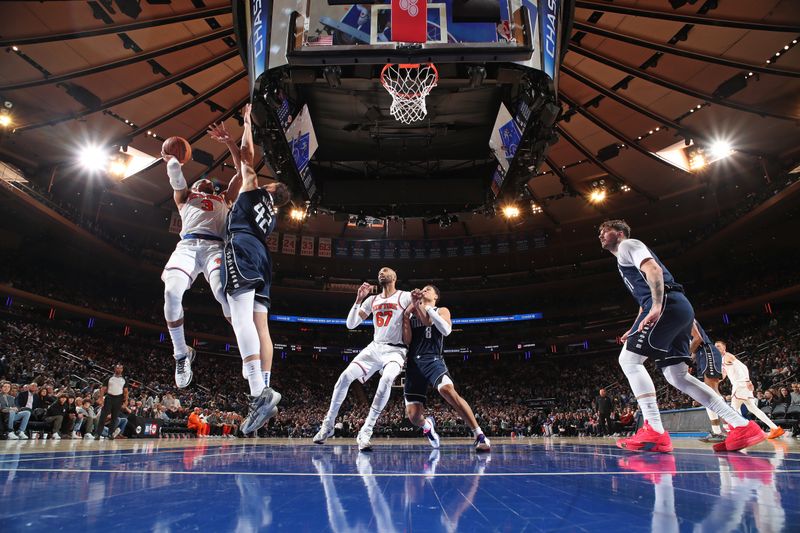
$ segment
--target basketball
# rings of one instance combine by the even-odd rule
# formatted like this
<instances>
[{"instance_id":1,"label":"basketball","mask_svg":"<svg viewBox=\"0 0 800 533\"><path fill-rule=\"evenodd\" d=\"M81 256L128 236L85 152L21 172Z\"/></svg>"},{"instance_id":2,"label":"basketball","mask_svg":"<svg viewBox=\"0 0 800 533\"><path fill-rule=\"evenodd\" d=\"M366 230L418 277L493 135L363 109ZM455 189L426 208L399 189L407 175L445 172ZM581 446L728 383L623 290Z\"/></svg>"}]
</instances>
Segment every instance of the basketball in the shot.
<instances>
[{"instance_id":1,"label":"basketball","mask_svg":"<svg viewBox=\"0 0 800 533\"><path fill-rule=\"evenodd\" d=\"M187 140L181 137L173 136L165 140L162 146L162 152L165 154L171 155L177 158L182 165L186 163L191 159L192 153L191 146Z\"/></svg>"}]
</instances>

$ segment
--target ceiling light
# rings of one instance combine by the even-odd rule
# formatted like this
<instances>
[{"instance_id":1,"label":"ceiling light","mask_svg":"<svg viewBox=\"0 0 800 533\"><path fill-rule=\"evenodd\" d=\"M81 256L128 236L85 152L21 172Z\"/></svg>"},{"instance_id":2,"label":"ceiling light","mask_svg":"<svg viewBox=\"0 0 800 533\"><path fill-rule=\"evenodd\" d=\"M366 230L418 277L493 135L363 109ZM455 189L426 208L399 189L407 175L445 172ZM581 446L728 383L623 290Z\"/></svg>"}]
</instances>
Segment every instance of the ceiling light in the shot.
<instances>
[{"instance_id":1,"label":"ceiling light","mask_svg":"<svg viewBox=\"0 0 800 533\"><path fill-rule=\"evenodd\" d=\"M603 202L606 198L607 194L605 189L599 188L601 189L596 189L592 190L590 194L589 199L592 203L599 203Z\"/></svg>"},{"instance_id":2,"label":"ceiling light","mask_svg":"<svg viewBox=\"0 0 800 533\"><path fill-rule=\"evenodd\" d=\"M531 202L531 210L533 214L539 214L543 212L543 208L536 203L535 202Z\"/></svg>"},{"instance_id":3,"label":"ceiling light","mask_svg":"<svg viewBox=\"0 0 800 533\"><path fill-rule=\"evenodd\" d=\"M108 161L108 155L104 148L90 144L82 149L79 154L79 161L82 166L88 170L96 171L105 169Z\"/></svg>"},{"instance_id":4,"label":"ceiling light","mask_svg":"<svg viewBox=\"0 0 800 533\"><path fill-rule=\"evenodd\" d=\"M20 49L16 46L12 46L12 50L15 52L18 52L19 50Z\"/></svg>"},{"instance_id":5,"label":"ceiling light","mask_svg":"<svg viewBox=\"0 0 800 533\"><path fill-rule=\"evenodd\" d=\"M13 120L10 114L8 113L4 113L0 114L0 127L4 128L8 128L9 127L13 124Z\"/></svg>"},{"instance_id":6,"label":"ceiling light","mask_svg":"<svg viewBox=\"0 0 800 533\"><path fill-rule=\"evenodd\" d=\"M709 150L709 154L713 160L718 160L728 156L733 153L733 149L730 143L726 141L715 141L710 145Z\"/></svg>"},{"instance_id":7,"label":"ceiling light","mask_svg":"<svg viewBox=\"0 0 800 533\"><path fill-rule=\"evenodd\" d=\"M631 190L629 186L624 184L620 188L622 192L628 192Z\"/></svg>"},{"instance_id":8,"label":"ceiling light","mask_svg":"<svg viewBox=\"0 0 800 533\"><path fill-rule=\"evenodd\" d=\"M520 215L520 211L518 207L514 205L505 205L502 210L504 216L509 219L515 218Z\"/></svg>"},{"instance_id":9,"label":"ceiling light","mask_svg":"<svg viewBox=\"0 0 800 533\"><path fill-rule=\"evenodd\" d=\"M290 218L295 221L302 221L305 217L305 211L302 209L296 208L292 208L290 211Z\"/></svg>"},{"instance_id":10,"label":"ceiling light","mask_svg":"<svg viewBox=\"0 0 800 533\"><path fill-rule=\"evenodd\" d=\"M706 166L707 162L705 157L703 153L699 151L695 151L689 159L689 170L697 170L701 169Z\"/></svg>"}]
</instances>

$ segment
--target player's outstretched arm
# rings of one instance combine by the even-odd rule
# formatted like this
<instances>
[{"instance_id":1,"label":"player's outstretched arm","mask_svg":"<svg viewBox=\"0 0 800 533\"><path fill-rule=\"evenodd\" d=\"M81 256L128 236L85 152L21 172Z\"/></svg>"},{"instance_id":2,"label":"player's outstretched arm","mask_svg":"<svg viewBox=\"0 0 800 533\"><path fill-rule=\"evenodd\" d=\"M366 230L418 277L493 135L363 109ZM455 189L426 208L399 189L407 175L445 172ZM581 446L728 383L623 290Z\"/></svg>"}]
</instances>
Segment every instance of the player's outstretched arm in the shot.
<instances>
[{"instance_id":1,"label":"player's outstretched arm","mask_svg":"<svg viewBox=\"0 0 800 533\"><path fill-rule=\"evenodd\" d=\"M187 200L189 193L188 186L182 171L180 162L173 155L162 153L161 155L166 164L170 184L174 191L173 198L177 207L180 210Z\"/></svg>"},{"instance_id":2,"label":"player's outstretched arm","mask_svg":"<svg viewBox=\"0 0 800 533\"><path fill-rule=\"evenodd\" d=\"M252 131L251 104L246 104L244 111L244 128L240 148L240 154L241 161L240 166L240 170L242 182L240 192L245 192L258 189L257 175L253 167L254 151L254 144Z\"/></svg>"},{"instance_id":3,"label":"player's outstretched arm","mask_svg":"<svg viewBox=\"0 0 800 533\"><path fill-rule=\"evenodd\" d=\"M229 205L235 201L241 187L241 166L240 149L227 129L224 122L210 125L208 129L208 133L211 138L216 141L226 145L230 153L236 173L229 183L223 195L225 200Z\"/></svg>"}]
</instances>

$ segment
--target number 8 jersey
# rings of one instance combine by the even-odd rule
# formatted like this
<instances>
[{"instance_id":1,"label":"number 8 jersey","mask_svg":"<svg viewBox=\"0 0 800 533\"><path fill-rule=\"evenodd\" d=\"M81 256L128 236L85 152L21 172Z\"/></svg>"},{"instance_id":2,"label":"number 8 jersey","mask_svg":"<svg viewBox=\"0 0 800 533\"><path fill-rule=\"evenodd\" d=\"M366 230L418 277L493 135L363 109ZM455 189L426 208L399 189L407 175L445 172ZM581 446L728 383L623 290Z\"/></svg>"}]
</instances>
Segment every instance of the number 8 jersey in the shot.
<instances>
[{"instance_id":1,"label":"number 8 jersey","mask_svg":"<svg viewBox=\"0 0 800 533\"><path fill-rule=\"evenodd\" d=\"M373 313L374 341L380 343L403 345L402 334L403 313L412 302L411 295L408 291L398 290L387 298L383 298L381 294L368 297L362 304L361 311L368 315Z\"/></svg>"}]
</instances>

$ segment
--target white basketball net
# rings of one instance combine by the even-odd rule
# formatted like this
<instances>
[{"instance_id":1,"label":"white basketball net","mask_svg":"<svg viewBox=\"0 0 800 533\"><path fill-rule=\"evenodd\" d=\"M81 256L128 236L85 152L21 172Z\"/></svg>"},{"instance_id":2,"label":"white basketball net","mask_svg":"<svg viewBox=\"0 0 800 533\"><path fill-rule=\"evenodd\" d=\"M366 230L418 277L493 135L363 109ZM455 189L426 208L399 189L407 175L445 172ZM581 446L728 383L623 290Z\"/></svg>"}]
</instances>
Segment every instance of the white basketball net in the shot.
<instances>
[{"instance_id":1,"label":"white basketball net","mask_svg":"<svg viewBox=\"0 0 800 533\"><path fill-rule=\"evenodd\" d=\"M397 121L407 124L421 120L427 115L426 98L438 81L438 71L432 63L425 64L386 64L381 73L381 82L393 98L393 102L390 108L390 113Z\"/></svg>"}]
</instances>

